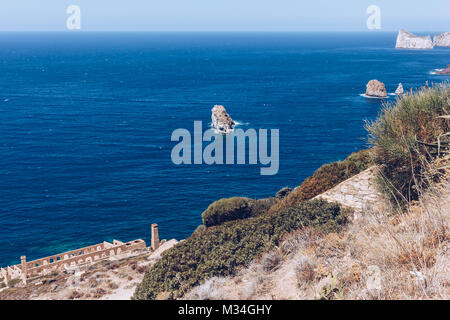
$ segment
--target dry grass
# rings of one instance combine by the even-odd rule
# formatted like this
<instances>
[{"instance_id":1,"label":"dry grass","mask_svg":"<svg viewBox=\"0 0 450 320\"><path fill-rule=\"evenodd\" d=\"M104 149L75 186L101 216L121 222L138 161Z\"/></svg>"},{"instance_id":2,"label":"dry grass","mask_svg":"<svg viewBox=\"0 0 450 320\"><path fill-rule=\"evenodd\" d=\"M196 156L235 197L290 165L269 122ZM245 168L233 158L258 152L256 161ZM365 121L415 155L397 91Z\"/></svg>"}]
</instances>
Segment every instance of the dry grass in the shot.
<instances>
[{"instance_id":1,"label":"dry grass","mask_svg":"<svg viewBox=\"0 0 450 320\"><path fill-rule=\"evenodd\" d=\"M450 209L450 182L446 181L439 186L423 195L419 201L409 206L408 210L393 215L385 214L373 214L365 216L363 220L352 226L356 236L353 246L363 248L365 252L365 263L375 265L381 269L383 277L383 285L380 294L380 298L391 299L448 299L448 294L450 263L448 253ZM354 292L355 297L360 296Z\"/></svg>"}]
</instances>

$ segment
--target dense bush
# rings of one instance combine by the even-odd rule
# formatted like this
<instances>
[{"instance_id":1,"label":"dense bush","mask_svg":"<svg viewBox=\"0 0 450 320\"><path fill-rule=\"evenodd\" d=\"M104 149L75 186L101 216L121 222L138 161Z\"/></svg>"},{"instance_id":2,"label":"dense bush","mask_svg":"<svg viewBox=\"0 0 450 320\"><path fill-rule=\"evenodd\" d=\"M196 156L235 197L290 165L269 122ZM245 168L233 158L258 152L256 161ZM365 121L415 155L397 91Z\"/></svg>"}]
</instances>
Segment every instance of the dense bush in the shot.
<instances>
[{"instance_id":1,"label":"dense bush","mask_svg":"<svg viewBox=\"0 0 450 320\"><path fill-rule=\"evenodd\" d=\"M289 195L292 191L292 189L288 187L285 187L281 189L276 193L276 199L282 200L280 199L282 199Z\"/></svg>"},{"instance_id":2,"label":"dense bush","mask_svg":"<svg viewBox=\"0 0 450 320\"><path fill-rule=\"evenodd\" d=\"M381 184L384 190L390 197L403 202L418 199L420 189L426 188L428 184L434 177L427 172L428 163L433 161L437 149L426 145L435 143L440 134L450 131L450 121L438 117L450 113L450 87L446 84L423 88L412 94L409 94L400 99L394 104L386 104L377 120L366 125L370 135L370 140L374 145L374 161L380 165L382 176Z\"/></svg>"},{"instance_id":3,"label":"dense bush","mask_svg":"<svg viewBox=\"0 0 450 320\"><path fill-rule=\"evenodd\" d=\"M197 226L197 227L193 233L198 233L203 231L203 229L204 231L206 227L204 225L201 225Z\"/></svg>"},{"instance_id":4,"label":"dense bush","mask_svg":"<svg viewBox=\"0 0 450 320\"><path fill-rule=\"evenodd\" d=\"M207 227L218 225L224 222L239 219L244 219L250 217L252 212L251 207L251 199L239 197L235 197L231 198L227 198L221 199L210 204L208 208L202 213L202 220L203 224Z\"/></svg>"},{"instance_id":5,"label":"dense bush","mask_svg":"<svg viewBox=\"0 0 450 320\"><path fill-rule=\"evenodd\" d=\"M277 204L272 207L269 212L278 212L294 206L306 200L309 200L322 193L334 187L340 183L363 171L372 165L370 150L366 149L352 154L344 160L323 165L311 176L304 180L302 184L291 192Z\"/></svg>"},{"instance_id":6,"label":"dense bush","mask_svg":"<svg viewBox=\"0 0 450 320\"><path fill-rule=\"evenodd\" d=\"M220 225L208 228L199 233L195 233L184 241L164 253L159 261L155 263L151 269L147 271L142 282L138 286L134 295L134 299L155 299L160 292L172 292L175 298L180 297L193 287L200 284L206 279L216 276L225 276L233 274L240 268L246 266L265 251L279 244L284 235L303 226L312 225L325 232L337 231L346 221L346 216L337 204L327 202L323 200L314 200L303 203L279 214L264 214L244 220L227 222Z\"/></svg>"},{"instance_id":7,"label":"dense bush","mask_svg":"<svg viewBox=\"0 0 450 320\"><path fill-rule=\"evenodd\" d=\"M252 211L252 217L253 217L266 213L273 205L277 203L277 199L270 197L268 198L259 199L252 201L251 207Z\"/></svg>"},{"instance_id":8,"label":"dense bush","mask_svg":"<svg viewBox=\"0 0 450 320\"><path fill-rule=\"evenodd\" d=\"M256 216L266 212L276 201L275 199L271 198L255 200L241 197L234 197L232 198L226 198L213 202L202 214L202 221L204 226L208 227L218 225L228 221L243 219Z\"/></svg>"}]
</instances>

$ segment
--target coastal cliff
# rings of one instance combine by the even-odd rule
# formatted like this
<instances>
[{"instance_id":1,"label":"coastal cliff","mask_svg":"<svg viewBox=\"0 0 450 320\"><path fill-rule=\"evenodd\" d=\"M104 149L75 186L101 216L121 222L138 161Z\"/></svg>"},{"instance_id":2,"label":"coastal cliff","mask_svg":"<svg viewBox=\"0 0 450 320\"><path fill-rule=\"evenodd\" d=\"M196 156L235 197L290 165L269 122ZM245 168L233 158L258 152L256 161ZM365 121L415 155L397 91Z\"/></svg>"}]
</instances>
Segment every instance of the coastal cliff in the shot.
<instances>
[{"instance_id":1,"label":"coastal cliff","mask_svg":"<svg viewBox=\"0 0 450 320\"><path fill-rule=\"evenodd\" d=\"M396 44L396 48L401 49L431 49L435 46L433 46L433 42L431 38L431 36L418 36L411 33L403 29L401 29L398 34Z\"/></svg>"},{"instance_id":2,"label":"coastal cliff","mask_svg":"<svg viewBox=\"0 0 450 320\"><path fill-rule=\"evenodd\" d=\"M445 120L450 106L450 87L443 85L431 88L427 86L402 97L390 108L384 109L377 120L366 125L374 148L354 153L344 160L324 165L294 189L282 188L276 197L256 200L245 198L222 199L209 206L202 215L203 223L190 237L182 241L171 240L163 243L154 251L147 248L98 262L82 272L75 270L71 273L49 274L35 279L26 286L0 289L0 299L128 299L134 290L134 299L421 299L449 299L448 269L450 258L446 251L449 244L450 200L450 140L441 139L439 148L444 156L428 157L438 149L435 141L445 132L450 132L450 121ZM431 170L435 183L432 188L426 188L427 170ZM393 190L401 196L396 200L405 201L404 205L389 199ZM417 136L430 143L419 144ZM385 189L387 180L394 189ZM378 280L373 278L374 272L378 274Z\"/></svg>"},{"instance_id":3,"label":"coastal cliff","mask_svg":"<svg viewBox=\"0 0 450 320\"><path fill-rule=\"evenodd\" d=\"M450 32L447 32L442 34L434 36L433 42L434 46L439 47L450 47Z\"/></svg>"},{"instance_id":4,"label":"coastal cliff","mask_svg":"<svg viewBox=\"0 0 450 320\"><path fill-rule=\"evenodd\" d=\"M432 89L424 88L400 98L393 108L384 110L377 121L367 127L375 146L370 152L376 165L342 182L317 197L355 209L343 229L326 234L311 226L307 226L283 236L283 240L265 252L244 268L230 275L211 277L185 294L183 299L231 299L260 300L271 299L279 300L302 299L335 300L350 299L449 299L448 269L450 258L446 249L449 243L448 229L450 220L450 169L441 171L440 180L430 189L420 182L412 188L408 184L402 191L400 185L405 186L405 181L420 179L419 174L430 174L424 166L418 172L417 177L413 174L420 157L428 157L429 152L437 148L433 143L418 149L414 137L419 133L424 135L423 139L435 141L441 130L448 133L450 123L438 119L450 108L450 89L445 87ZM419 201L407 201L404 206L389 200L388 180L403 195L411 196ZM320 168L311 180L316 183L323 179L329 179L333 166L327 166L324 173ZM448 166L450 158L444 155L429 165L444 168ZM305 190L303 184L284 199L292 199L296 194L318 189L310 186ZM297 210L294 204L289 200L288 212ZM446 141L446 150L450 151L450 142ZM411 154L411 150L421 153ZM381 205L386 200L386 206Z\"/></svg>"},{"instance_id":5,"label":"coastal cliff","mask_svg":"<svg viewBox=\"0 0 450 320\"><path fill-rule=\"evenodd\" d=\"M345 160L324 165L284 197L267 199L260 203L244 198L233 198L221 200L208 208L202 216L215 223L207 223L198 228L190 237L170 250L148 270L135 292L134 299L381 299L448 299L448 278L444 269L450 262L444 249L448 244L450 185L449 158L441 157L430 158L429 154L436 154L436 140L441 133L450 131L450 123L443 120L450 107L450 88L445 85L423 88L397 99L394 106L384 109L376 121L366 126L374 148L353 154ZM428 174L436 174L436 170L442 171L432 188L427 188ZM450 141L441 141L440 148L444 156L450 149ZM427 143L417 145L417 136ZM379 276L378 280L372 277L377 271Z\"/></svg>"}]
</instances>

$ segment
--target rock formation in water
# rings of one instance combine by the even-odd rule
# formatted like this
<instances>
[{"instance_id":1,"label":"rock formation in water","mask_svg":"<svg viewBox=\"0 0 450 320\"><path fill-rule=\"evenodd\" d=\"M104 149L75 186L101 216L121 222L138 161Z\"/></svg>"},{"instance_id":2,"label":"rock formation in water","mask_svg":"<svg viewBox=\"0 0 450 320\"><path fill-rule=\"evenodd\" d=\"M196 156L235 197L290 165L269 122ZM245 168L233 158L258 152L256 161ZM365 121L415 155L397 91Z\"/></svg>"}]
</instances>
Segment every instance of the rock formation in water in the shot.
<instances>
[{"instance_id":1,"label":"rock formation in water","mask_svg":"<svg viewBox=\"0 0 450 320\"><path fill-rule=\"evenodd\" d=\"M436 72L437 74L444 75L450 75L450 66L449 64L446 68L440 71Z\"/></svg>"},{"instance_id":2,"label":"rock formation in water","mask_svg":"<svg viewBox=\"0 0 450 320\"><path fill-rule=\"evenodd\" d=\"M434 37L433 42L434 46L439 47L450 47L450 32L448 32L435 36Z\"/></svg>"},{"instance_id":3,"label":"rock formation in water","mask_svg":"<svg viewBox=\"0 0 450 320\"><path fill-rule=\"evenodd\" d=\"M212 123L213 127L220 133L223 134L227 134L232 133L234 129L235 123L226 111L225 107L221 105L215 105L212 109L212 117L211 115Z\"/></svg>"},{"instance_id":4,"label":"rock formation in water","mask_svg":"<svg viewBox=\"0 0 450 320\"><path fill-rule=\"evenodd\" d=\"M396 48L409 49L432 49L433 47L433 42L431 38L431 36L417 36L403 29L401 29L398 34L396 44Z\"/></svg>"},{"instance_id":5,"label":"rock formation in water","mask_svg":"<svg viewBox=\"0 0 450 320\"><path fill-rule=\"evenodd\" d=\"M387 97L387 94L385 86L383 83L377 80L370 80L366 86L366 95L371 97L375 97L382 98Z\"/></svg>"},{"instance_id":6,"label":"rock formation in water","mask_svg":"<svg viewBox=\"0 0 450 320\"><path fill-rule=\"evenodd\" d=\"M395 96L396 95L398 96L403 95L404 91L404 89L401 82L400 84L399 82L399 84L395 92Z\"/></svg>"}]
</instances>

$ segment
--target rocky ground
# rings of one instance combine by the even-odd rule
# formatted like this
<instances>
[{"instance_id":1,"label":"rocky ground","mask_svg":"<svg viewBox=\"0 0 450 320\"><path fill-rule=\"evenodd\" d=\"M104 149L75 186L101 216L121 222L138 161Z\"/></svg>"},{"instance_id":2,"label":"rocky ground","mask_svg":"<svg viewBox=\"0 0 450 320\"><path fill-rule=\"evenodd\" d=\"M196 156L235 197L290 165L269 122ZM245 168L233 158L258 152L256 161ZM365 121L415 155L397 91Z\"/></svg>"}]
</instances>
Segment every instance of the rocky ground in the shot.
<instances>
[{"instance_id":1,"label":"rocky ground","mask_svg":"<svg viewBox=\"0 0 450 320\"><path fill-rule=\"evenodd\" d=\"M37 300L69 300L73 299L92 300L96 299L109 300L129 300L133 294L136 286L142 279L147 268L156 262L160 257L161 253L175 245L178 241L174 239L165 242L154 252L149 248L121 254L88 266L83 270L76 268L63 273L54 273L31 280L24 287L20 284L13 288L8 288L0 289L0 300L22 300L26 299Z\"/></svg>"}]
</instances>

